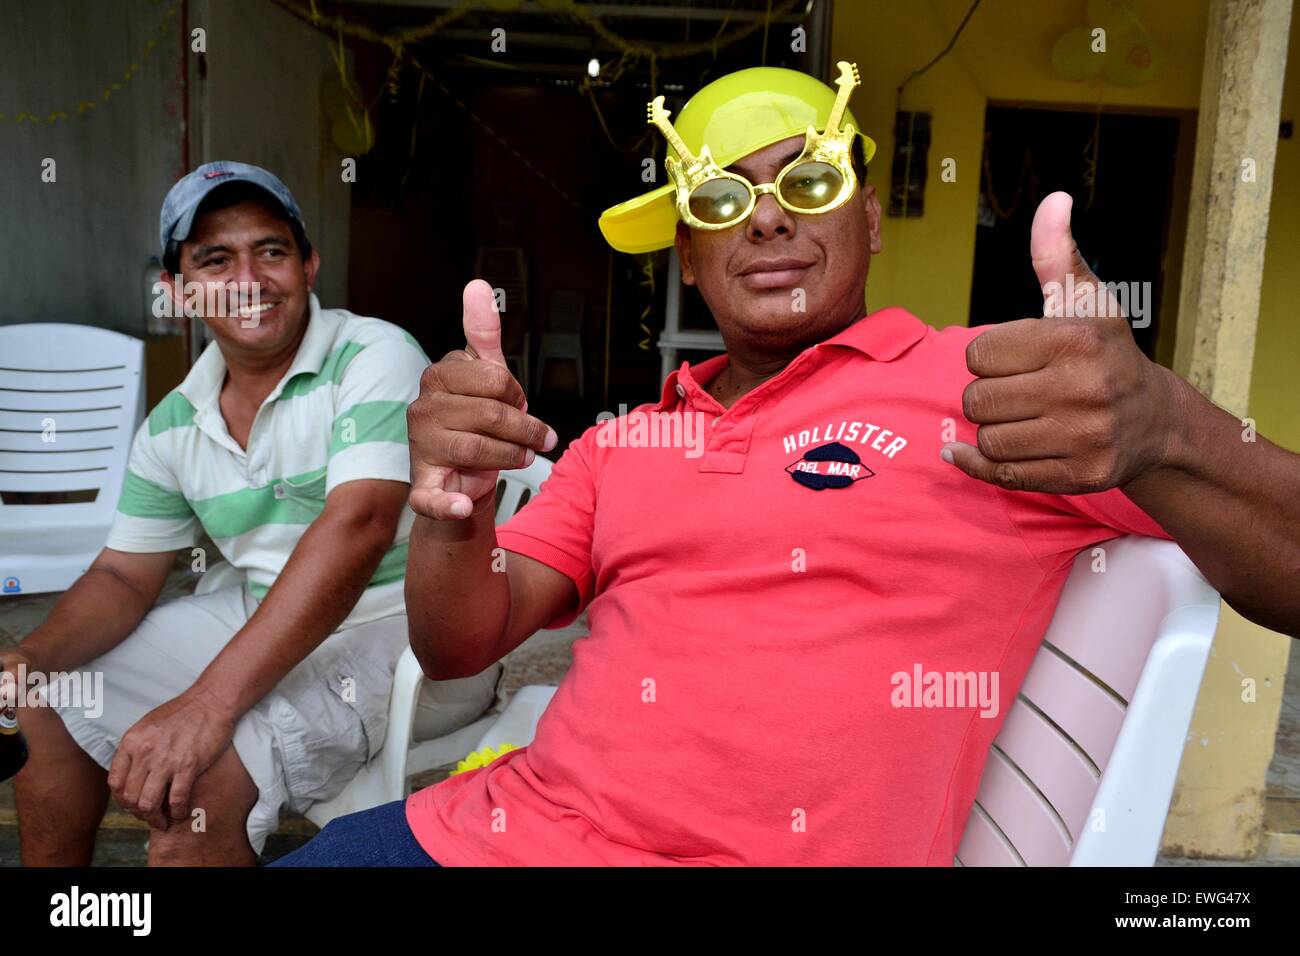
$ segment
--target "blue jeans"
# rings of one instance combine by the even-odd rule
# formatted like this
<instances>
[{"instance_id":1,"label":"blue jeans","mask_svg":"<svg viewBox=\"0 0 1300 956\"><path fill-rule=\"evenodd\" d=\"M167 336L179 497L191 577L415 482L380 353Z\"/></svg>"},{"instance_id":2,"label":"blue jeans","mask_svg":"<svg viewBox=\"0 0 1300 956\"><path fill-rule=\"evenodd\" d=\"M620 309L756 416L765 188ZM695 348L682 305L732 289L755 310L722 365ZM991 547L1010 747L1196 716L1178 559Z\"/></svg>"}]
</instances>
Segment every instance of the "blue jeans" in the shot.
<instances>
[{"instance_id":1,"label":"blue jeans","mask_svg":"<svg viewBox=\"0 0 1300 956\"><path fill-rule=\"evenodd\" d=\"M279 867L435 867L440 866L423 849L415 838L406 820L404 800L397 800L371 809L336 818L328 823L313 839L298 849L268 865Z\"/></svg>"}]
</instances>

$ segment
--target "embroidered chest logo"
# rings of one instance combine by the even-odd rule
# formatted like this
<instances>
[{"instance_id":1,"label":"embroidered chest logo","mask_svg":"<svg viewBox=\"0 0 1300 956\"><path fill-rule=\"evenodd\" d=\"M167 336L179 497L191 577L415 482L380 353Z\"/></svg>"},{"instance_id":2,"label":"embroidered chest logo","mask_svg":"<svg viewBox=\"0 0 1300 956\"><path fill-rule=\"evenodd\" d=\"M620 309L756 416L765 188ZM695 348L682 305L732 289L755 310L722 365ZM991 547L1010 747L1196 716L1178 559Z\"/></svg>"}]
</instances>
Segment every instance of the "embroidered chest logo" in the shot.
<instances>
[{"instance_id":1,"label":"embroidered chest logo","mask_svg":"<svg viewBox=\"0 0 1300 956\"><path fill-rule=\"evenodd\" d=\"M872 476L876 473L862 463L857 453L839 442L832 442L807 451L802 458L788 466L786 470L797 483L817 491L828 489L840 489L849 487L855 482Z\"/></svg>"},{"instance_id":2,"label":"embroidered chest logo","mask_svg":"<svg viewBox=\"0 0 1300 956\"><path fill-rule=\"evenodd\" d=\"M782 438L782 449L787 455L802 451L802 457L784 469L796 483L814 490L849 488L857 481L874 476L877 472L863 464L859 452L874 460L876 456L866 453L868 448L879 455L881 460L892 459L909 443L894 431L870 422L843 420L789 433Z\"/></svg>"}]
</instances>

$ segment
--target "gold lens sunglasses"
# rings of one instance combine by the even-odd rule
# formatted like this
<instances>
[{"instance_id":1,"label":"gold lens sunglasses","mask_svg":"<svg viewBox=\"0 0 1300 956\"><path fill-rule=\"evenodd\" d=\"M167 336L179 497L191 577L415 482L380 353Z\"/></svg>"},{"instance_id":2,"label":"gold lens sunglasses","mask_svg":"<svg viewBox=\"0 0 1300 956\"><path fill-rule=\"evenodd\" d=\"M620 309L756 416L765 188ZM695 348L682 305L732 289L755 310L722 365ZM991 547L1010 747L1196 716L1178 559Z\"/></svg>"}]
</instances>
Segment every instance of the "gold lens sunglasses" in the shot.
<instances>
[{"instance_id":1,"label":"gold lens sunglasses","mask_svg":"<svg viewBox=\"0 0 1300 956\"><path fill-rule=\"evenodd\" d=\"M851 149L856 132L851 123L839 128L852 91L861 82L856 65L839 60L838 93L823 133L809 125L802 154L782 169L773 182L756 186L738 174L719 168L706 143L695 157L670 123L663 96L657 96L647 107L648 122L660 130L678 156L667 156L664 164L676 189L675 203L680 219L693 229L722 230L744 221L752 214L759 196L769 194L788 212L807 215L828 213L842 205L852 195L857 183L852 163Z\"/></svg>"}]
</instances>

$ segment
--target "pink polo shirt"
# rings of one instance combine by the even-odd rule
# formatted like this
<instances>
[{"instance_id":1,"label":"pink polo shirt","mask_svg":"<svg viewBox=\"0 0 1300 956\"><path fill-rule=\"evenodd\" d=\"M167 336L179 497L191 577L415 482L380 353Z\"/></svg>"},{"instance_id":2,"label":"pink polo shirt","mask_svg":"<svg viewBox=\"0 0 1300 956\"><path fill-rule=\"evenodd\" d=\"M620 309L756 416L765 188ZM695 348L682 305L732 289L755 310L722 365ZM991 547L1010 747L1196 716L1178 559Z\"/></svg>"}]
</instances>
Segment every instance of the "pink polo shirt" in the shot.
<instances>
[{"instance_id":1,"label":"pink polo shirt","mask_svg":"<svg viewBox=\"0 0 1300 956\"><path fill-rule=\"evenodd\" d=\"M549 565L575 581L590 625L530 747L411 795L406 816L423 849L443 865L760 864L952 865L987 756L1049 622L1073 558L1080 549L1125 533L1168 536L1118 490L1086 497L1008 492L969 478L939 457L945 440L975 441L975 427L962 416L966 345L981 329L932 329L902 309L890 307L800 354L782 372L724 409L701 387L727 365L726 355L670 374L660 402L589 429L566 450L538 496L497 533L501 546ZM934 672L976 672L984 697L924 698L904 680Z\"/></svg>"}]
</instances>

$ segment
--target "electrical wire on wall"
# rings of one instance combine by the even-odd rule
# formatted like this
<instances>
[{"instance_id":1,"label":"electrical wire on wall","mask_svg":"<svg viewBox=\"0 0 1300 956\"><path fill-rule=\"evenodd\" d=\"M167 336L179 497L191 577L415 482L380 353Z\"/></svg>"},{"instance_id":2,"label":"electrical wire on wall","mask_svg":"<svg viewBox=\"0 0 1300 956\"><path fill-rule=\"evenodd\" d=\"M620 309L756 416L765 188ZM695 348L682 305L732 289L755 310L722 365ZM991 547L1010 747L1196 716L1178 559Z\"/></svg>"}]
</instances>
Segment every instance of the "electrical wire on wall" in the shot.
<instances>
[{"instance_id":1,"label":"electrical wire on wall","mask_svg":"<svg viewBox=\"0 0 1300 956\"><path fill-rule=\"evenodd\" d=\"M1090 210L1094 201L1096 192L1096 183L1099 159L1099 149L1101 128L1102 110L1105 88L1104 83L1098 83L1098 99L1095 114L1093 134L1084 146L1084 162L1083 183L1088 192L1088 199L1084 207L1085 211Z\"/></svg>"},{"instance_id":2,"label":"electrical wire on wall","mask_svg":"<svg viewBox=\"0 0 1300 956\"><path fill-rule=\"evenodd\" d=\"M913 81L930 70L951 52L951 51L983 0L974 0L945 47L927 63L907 76L899 85L896 92L896 117L903 112L903 98L906 87ZM904 180L902 218L907 219L907 204L910 193L911 162L904 163ZM908 116L908 133L906 147L906 154L910 159L914 146L913 136L915 121L915 115Z\"/></svg>"}]
</instances>

